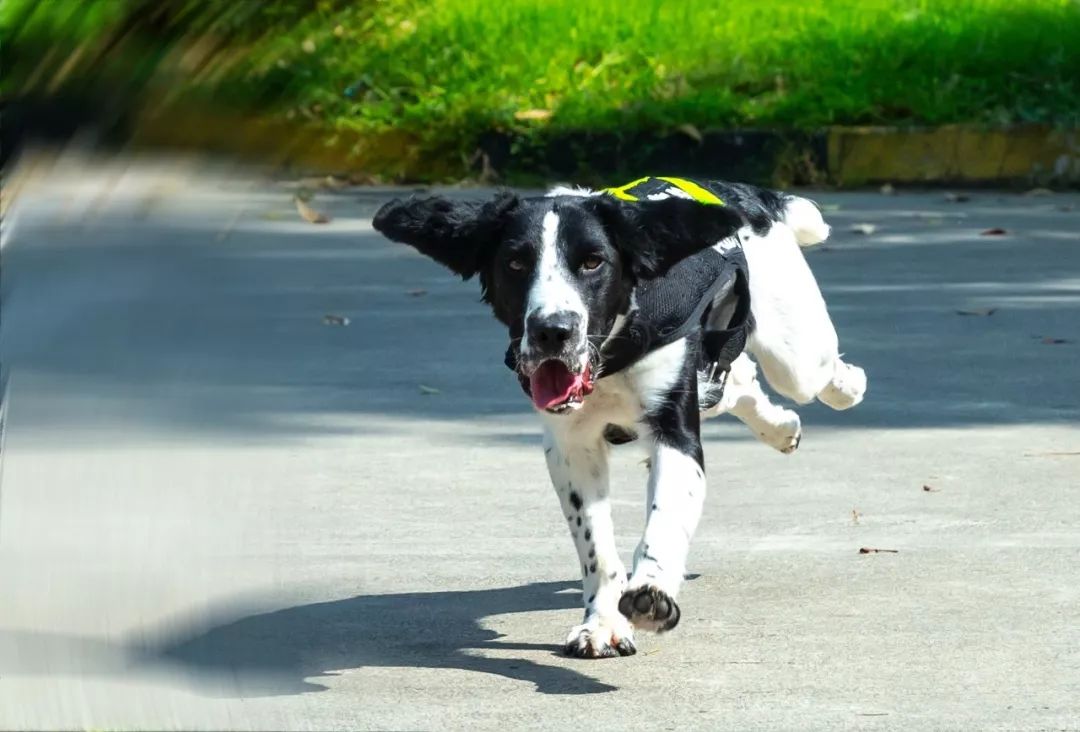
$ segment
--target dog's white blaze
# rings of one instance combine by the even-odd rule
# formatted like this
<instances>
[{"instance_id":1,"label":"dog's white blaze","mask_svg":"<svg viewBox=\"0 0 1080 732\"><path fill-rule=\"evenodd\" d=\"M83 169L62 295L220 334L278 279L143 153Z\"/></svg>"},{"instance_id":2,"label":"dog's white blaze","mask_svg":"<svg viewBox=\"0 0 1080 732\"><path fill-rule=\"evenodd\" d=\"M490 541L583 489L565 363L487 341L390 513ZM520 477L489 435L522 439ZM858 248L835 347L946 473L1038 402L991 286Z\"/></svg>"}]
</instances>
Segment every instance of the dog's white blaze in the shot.
<instances>
[{"instance_id":1,"label":"dog's white blaze","mask_svg":"<svg viewBox=\"0 0 1080 732\"><path fill-rule=\"evenodd\" d=\"M582 338L588 331L588 312L580 294L569 280L569 274L560 260L558 243L559 215L553 211L546 213L542 222L541 249L534 280L528 296L525 318L527 323L530 317L552 314L559 312L576 312L580 317ZM527 334L522 339L522 351L528 354L530 347Z\"/></svg>"}]
</instances>

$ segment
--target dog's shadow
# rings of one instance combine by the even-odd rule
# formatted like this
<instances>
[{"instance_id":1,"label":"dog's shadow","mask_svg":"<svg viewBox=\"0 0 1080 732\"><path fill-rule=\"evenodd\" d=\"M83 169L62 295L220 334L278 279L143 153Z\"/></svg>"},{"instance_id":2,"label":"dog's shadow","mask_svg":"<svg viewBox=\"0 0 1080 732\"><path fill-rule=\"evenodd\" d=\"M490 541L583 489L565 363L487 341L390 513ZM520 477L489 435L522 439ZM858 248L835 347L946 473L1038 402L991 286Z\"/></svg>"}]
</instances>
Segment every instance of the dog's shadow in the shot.
<instances>
[{"instance_id":1,"label":"dog's shadow","mask_svg":"<svg viewBox=\"0 0 1080 732\"><path fill-rule=\"evenodd\" d=\"M368 595L256 614L205 629L184 631L164 643L142 648L138 656L142 663L169 665L214 694L243 697L282 695L321 691L328 688L310 679L335 675L343 670L365 667L402 667L470 670L531 682L541 694L585 694L612 691L616 689L563 665L547 665L519 657L479 655L475 652L540 651L552 656L560 650L557 646L496 641L501 635L480 625L482 618L514 613L580 608L580 594L571 582L548 582L487 590Z\"/></svg>"}]
</instances>

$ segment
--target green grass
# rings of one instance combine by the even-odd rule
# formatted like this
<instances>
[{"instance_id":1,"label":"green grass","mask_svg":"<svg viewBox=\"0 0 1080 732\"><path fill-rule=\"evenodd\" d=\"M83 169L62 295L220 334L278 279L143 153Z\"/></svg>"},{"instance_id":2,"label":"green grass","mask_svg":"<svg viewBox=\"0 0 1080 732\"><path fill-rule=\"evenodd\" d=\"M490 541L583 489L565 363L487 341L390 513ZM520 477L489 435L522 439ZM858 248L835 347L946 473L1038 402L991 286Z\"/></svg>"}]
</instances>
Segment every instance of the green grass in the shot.
<instances>
[{"instance_id":1,"label":"green grass","mask_svg":"<svg viewBox=\"0 0 1080 732\"><path fill-rule=\"evenodd\" d=\"M454 0L405 2L392 0L362 9L313 14L291 31L258 47L246 78L278 87L282 98L295 101L295 113L313 113L338 125L369 132L393 128L410 132L426 143L467 147L477 134L489 129L624 130L661 129L691 124L701 129L733 126L811 128L832 124L930 124L979 121L997 123L1035 121L1075 124L1080 120L1080 4L1073 0L777 0L743 4L706 0ZM549 119L516 121L514 113L538 109L552 112Z\"/></svg>"},{"instance_id":2,"label":"green grass","mask_svg":"<svg viewBox=\"0 0 1080 732\"><path fill-rule=\"evenodd\" d=\"M324 0L309 5L281 0L253 4L247 0L158 0L179 8L170 27L188 23L216 37L216 61L187 74L164 68L170 95L187 103L240 105L371 135L402 132L420 152L449 159L470 154L481 134L492 130L535 136L567 131L666 131L690 124L699 130L738 127L811 129L832 124L908 124L1045 122L1066 125L1080 124L1080 1L1064 0L764 0L737 3L714 0ZM81 0L83 6L117 6L121 0ZM32 0L8 0L8 6L30 6ZM218 14L208 21L200 6Z\"/></svg>"}]
</instances>

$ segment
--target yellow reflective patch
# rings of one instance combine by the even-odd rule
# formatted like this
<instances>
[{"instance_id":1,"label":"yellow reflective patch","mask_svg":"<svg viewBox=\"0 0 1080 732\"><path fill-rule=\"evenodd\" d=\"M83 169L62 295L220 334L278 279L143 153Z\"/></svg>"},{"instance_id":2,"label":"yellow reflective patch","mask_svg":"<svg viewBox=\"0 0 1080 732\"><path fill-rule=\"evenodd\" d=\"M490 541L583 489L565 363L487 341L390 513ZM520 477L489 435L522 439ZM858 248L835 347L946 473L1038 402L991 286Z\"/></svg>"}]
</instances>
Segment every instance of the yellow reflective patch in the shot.
<instances>
[{"instance_id":1,"label":"yellow reflective patch","mask_svg":"<svg viewBox=\"0 0 1080 732\"><path fill-rule=\"evenodd\" d=\"M628 192L631 188L635 187L649 180L648 176L638 179L619 187L609 188L603 189L603 192L614 196L617 198L628 201L639 201L638 197L633 195Z\"/></svg>"},{"instance_id":2,"label":"yellow reflective patch","mask_svg":"<svg viewBox=\"0 0 1080 732\"><path fill-rule=\"evenodd\" d=\"M724 201L711 192L691 181L685 179L673 177L659 177L660 180L670 183L689 195L696 201L706 204L715 205L724 205Z\"/></svg>"}]
</instances>

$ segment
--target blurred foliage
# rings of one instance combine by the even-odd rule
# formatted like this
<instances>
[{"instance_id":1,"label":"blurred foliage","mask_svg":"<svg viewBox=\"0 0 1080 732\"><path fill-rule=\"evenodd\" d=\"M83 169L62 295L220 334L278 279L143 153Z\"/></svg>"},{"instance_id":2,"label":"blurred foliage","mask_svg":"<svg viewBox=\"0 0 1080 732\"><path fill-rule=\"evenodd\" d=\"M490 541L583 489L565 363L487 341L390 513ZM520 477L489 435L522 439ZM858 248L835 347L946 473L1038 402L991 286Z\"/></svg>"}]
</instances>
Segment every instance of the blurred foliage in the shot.
<instances>
[{"instance_id":1,"label":"blurred foliage","mask_svg":"<svg viewBox=\"0 0 1080 732\"><path fill-rule=\"evenodd\" d=\"M776 0L741 4L701 0L369 0L361 3L342 0L6 0L0 6L0 31L5 53L4 95L98 88L124 103L204 105L257 111L374 136L390 131L407 134L423 154L466 157L484 132L498 131L536 137L565 130L625 131L754 127L812 128L832 124L907 124L1044 122L1069 125L1080 124L1080 1L1060 0Z\"/></svg>"}]
</instances>

